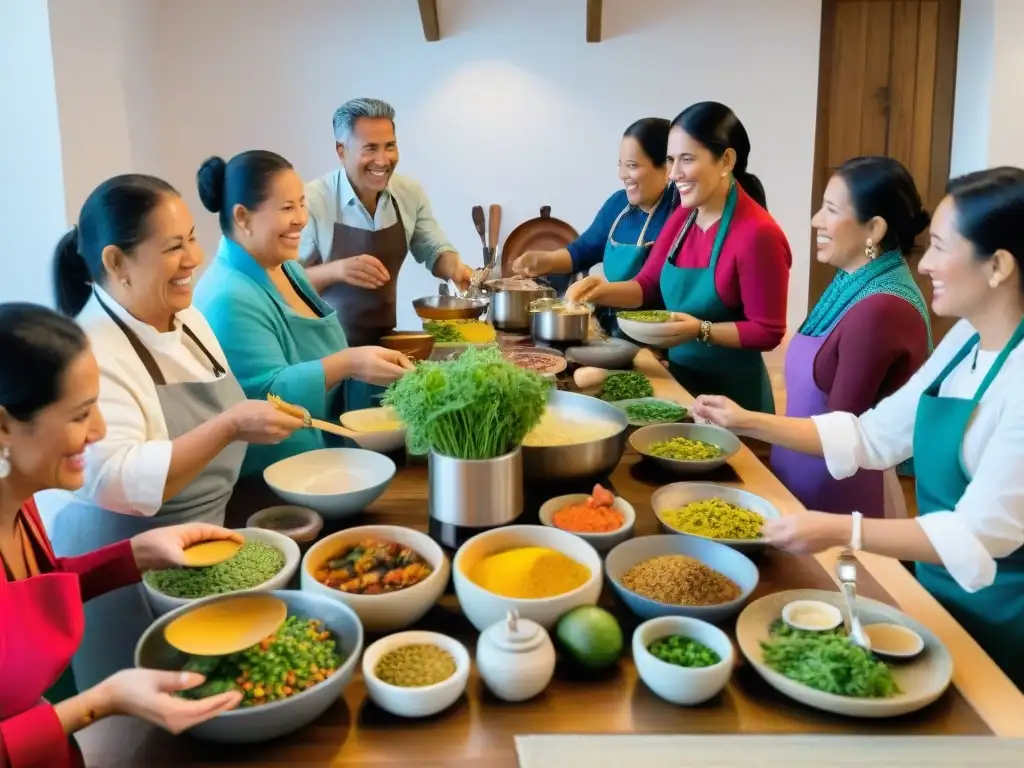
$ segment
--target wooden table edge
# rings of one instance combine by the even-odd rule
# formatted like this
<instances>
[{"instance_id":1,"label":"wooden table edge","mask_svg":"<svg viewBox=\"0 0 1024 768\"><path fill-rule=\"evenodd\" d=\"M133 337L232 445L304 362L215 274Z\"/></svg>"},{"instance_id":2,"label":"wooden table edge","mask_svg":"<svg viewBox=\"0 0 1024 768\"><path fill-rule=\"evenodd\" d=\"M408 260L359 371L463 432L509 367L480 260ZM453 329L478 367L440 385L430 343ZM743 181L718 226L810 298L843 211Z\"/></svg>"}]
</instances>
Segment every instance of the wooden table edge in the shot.
<instances>
[{"instance_id":1,"label":"wooden table edge","mask_svg":"<svg viewBox=\"0 0 1024 768\"><path fill-rule=\"evenodd\" d=\"M886 591L903 611L932 630L946 646L952 656L954 667L953 684L995 736L1005 738L1024 738L1024 695L1008 678L974 640L901 563L893 559L866 553L858 553L858 558L868 572ZM744 484L754 492L772 498L783 514L794 514L806 511L803 506L745 445L731 463ZM667 371L648 349L638 353L633 365L651 380L656 396L676 401L683 405L690 405L694 399ZM815 558L835 582L834 564L839 550L819 554Z\"/></svg>"}]
</instances>

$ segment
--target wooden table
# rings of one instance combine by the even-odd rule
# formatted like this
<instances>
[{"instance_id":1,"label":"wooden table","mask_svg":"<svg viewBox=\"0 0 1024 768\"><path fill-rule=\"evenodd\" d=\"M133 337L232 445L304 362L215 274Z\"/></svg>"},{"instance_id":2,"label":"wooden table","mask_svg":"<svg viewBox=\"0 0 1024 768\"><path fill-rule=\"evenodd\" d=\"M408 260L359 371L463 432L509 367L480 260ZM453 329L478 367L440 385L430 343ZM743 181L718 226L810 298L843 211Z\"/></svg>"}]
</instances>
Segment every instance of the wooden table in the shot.
<instances>
[{"instance_id":1,"label":"wooden table","mask_svg":"<svg viewBox=\"0 0 1024 768\"><path fill-rule=\"evenodd\" d=\"M474 671L464 698L448 711L424 721L405 721L388 715L369 702L358 674L340 701L312 725L288 737L261 745L225 747L169 735L139 721L118 717L99 723L79 735L89 766L116 768L127 766L363 766L386 765L503 767L517 765L513 736L532 733L859 734L940 734L1024 736L1024 697L899 563L862 555L865 571L860 590L863 595L897 605L928 625L948 646L956 663L955 685L934 705L916 714L886 721L844 719L806 708L777 694L741 661L725 692L700 708L677 708L658 699L638 679L628 652L628 637L638 622L607 590L601 602L621 619L627 639L627 652L616 668L598 678L578 679L561 669L547 691L534 701L511 705L491 697ZM386 494L349 525L384 522L427 530L426 469L420 464L402 467ZM787 589L835 587L831 575L832 552L816 558L767 553L759 557L761 580L756 595ZM636 535L660 533L649 502L654 488L671 481L629 452L609 480L617 492L636 506ZM746 447L713 481L744 486L769 499L786 514L802 511L799 504ZM460 637L473 651L476 633L460 613L453 594L448 593L421 625ZM657 395L688 403L691 399L646 351L635 364L653 380ZM538 503L553 494L541 489L528 502L523 522L535 522ZM240 526L255 507L244 505L231 524Z\"/></svg>"}]
</instances>

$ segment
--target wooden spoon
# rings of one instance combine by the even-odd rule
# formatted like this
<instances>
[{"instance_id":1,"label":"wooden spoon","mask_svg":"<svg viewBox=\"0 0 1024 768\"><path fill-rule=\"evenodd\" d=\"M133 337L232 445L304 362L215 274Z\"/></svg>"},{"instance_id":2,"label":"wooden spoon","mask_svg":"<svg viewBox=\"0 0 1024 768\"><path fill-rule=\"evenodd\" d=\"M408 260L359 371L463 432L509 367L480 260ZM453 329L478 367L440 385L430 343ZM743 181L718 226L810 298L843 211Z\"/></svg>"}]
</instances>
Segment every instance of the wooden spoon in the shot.
<instances>
[{"instance_id":1,"label":"wooden spoon","mask_svg":"<svg viewBox=\"0 0 1024 768\"><path fill-rule=\"evenodd\" d=\"M164 636L167 643L183 653L199 656L226 656L249 648L277 632L287 618L287 607L283 601L269 594L247 594L200 606L169 623L164 630Z\"/></svg>"},{"instance_id":2,"label":"wooden spoon","mask_svg":"<svg viewBox=\"0 0 1024 768\"><path fill-rule=\"evenodd\" d=\"M283 412L303 420L305 428L314 428L350 439L358 442L359 438L358 434L340 425L317 419L313 419L305 408L287 403L275 395L269 393L266 398L274 407Z\"/></svg>"}]
</instances>

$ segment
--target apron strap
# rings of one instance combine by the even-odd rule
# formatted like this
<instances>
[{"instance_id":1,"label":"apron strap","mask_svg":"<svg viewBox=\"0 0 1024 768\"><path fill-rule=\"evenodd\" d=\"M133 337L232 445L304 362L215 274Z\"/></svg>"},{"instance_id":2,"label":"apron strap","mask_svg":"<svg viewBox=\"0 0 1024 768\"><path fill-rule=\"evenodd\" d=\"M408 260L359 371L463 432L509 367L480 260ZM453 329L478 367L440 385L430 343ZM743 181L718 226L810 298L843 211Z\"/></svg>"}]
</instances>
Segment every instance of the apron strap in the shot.
<instances>
[{"instance_id":1,"label":"apron strap","mask_svg":"<svg viewBox=\"0 0 1024 768\"><path fill-rule=\"evenodd\" d=\"M212 365L212 369L216 377L221 377L226 373L226 369L221 364L212 354L194 333L190 328L183 324L182 329L183 333L188 336L199 349L208 359Z\"/></svg>"},{"instance_id":2,"label":"apron strap","mask_svg":"<svg viewBox=\"0 0 1024 768\"><path fill-rule=\"evenodd\" d=\"M737 184L733 181L728 192L722 215L719 221L719 226L713 246L709 268L714 270L716 265L733 217L738 197ZM691 212L678 236L671 246L666 263L676 266L677 258L685 239L696 220L698 211L695 207Z\"/></svg>"},{"instance_id":3,"label":"apron strap","mask_svg":"<svg viewBox=\"0 0 1024 768\"><path fill-rule=\"evenodd\" d=\"M141 341L132 329L105 304L100 297L96 294L97 301L111 319L125 335L156 386L166 386L166 380L152 354Z\"/></svg>"},{"instance_id":4,"label":"apron strap","mask_svg":"<svg viewBox=\"0 0 1024 768\"><path fill-rule=\"evenodd\" d=\"M1015 348L1019 346L1024 336L1024 319L1022 319L1011 338L1004 347L988 372L975 394L974 399L975 404L979 403L983 396L1002 368L1009 355Z\"/></svg>"},{"instance_id":5,"label":"apron strap","mask_svg":"<svg viewBox=\"0 0 1024 768\"><path fill-rule=\"evenodd\" d=\"M665 196L665 190L663 190L657 201L648 213L636 243L637 247L642 247L646 244L644 240L646 232L653 217ZM614 220L609 230L607 240L614 245L621 245L614 240L614 233L623 216L634 207L632 204L627 203Z\"/></svg>"}]
</instances>

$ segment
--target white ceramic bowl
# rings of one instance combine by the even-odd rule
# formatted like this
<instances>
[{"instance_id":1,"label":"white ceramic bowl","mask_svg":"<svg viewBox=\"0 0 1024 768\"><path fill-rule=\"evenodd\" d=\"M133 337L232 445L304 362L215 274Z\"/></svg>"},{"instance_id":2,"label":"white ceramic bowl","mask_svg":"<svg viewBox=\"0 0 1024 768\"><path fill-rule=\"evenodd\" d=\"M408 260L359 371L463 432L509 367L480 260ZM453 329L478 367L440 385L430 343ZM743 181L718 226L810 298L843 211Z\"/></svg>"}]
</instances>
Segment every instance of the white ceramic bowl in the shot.
<instances>
[{"instance_id":1,"label":"white ceramic bowl","mask_svg":"<svg viewBox=\"0 0 1024 768\"><path fill-rule=\"evenodd\" d=\"M466 647L457 640L442 634L424 631L410 631L388 635L369 646L363 655L362 668L363 678L369 697L377 706L394 715L409 718L427 717L438 713L453 705L464 692L467 684L471 665L470 655ZM405 646L422 644L433 644L452 655L456 664L456 671L450 678L433 685L413 688L395 686L380 680L375 673L376 666L384 654Z\"/></svg>"},{"instance_id":2,"label":"white ceramic bowl","mask_svg":"<svg viewBox=\"0 0 1024 768\"><path fill-rule=\"evenodd\" d=\"M248 591L268 591L285 589L298 568L301 558L299 546L290 538L275 531L259 528L243 528L237 530L247 540L259 541L275 547L283 554L285 562L281 570L273 577ZM164 594L152 587L143 578L142 585L155 618L204 598L194 598L190 599L173 597Z\"/></svg>"},{"instance_id":3,"label":"white ceramic bowl","mask_svg":"<svg viewBox=\"0 0 1024 768\"><path fill-rule=\"evenodd\" d=\"M612 507L623 516L623 523L617 530L605 533L596 533L570 532L588 542L599 552L607 552L615 546L633 535L636 516L634 508L623 498L616 496ZM542 505L539 511L539 519L542 525L562 530L556 526L553 521L554 514L566 506L580 504L588 499L590 494L570 494L553 498Z\"/></svg>"},{"instance_id":4,"label":"white ceramic bowl","mask_svg":"<svg viewBox=\"0 0 1024 768\"><path fill-rule=\"evenodd\" d=\"M718 499L758 514L765 520L776 519L782 516L779 510L764 498L745 490L710 483L688 482L679 482L662 487L652 495L651 505L663 528L667 533L704 538L711 538L683 532L672 527L663 516L665 512L681 508L695 502L711 499ZM762 539L736 539L712 538L710 539L744 551L754 551L762 549L766 546Z\"/></svg>"},{"instance_id":5,"label":"white ceramic bowl","mask_svg":"<svg viewBox=\"0 0 1024 768\"><path fill-rule=\"evenodd\" d=\"M295 455L275 463L264 470L264 480L277 495L290 504L312 508L326 519L342 519L359 513L381 496L391 482L396 472L396 466L392 460L379 453L362 449L342 448L327 448Z\"/></svg>"},{"instance_id":6,"label":"white ceramic bowl","mask_svg":"<svg viewBox=\"0 0 1024 768\"><path fill-rule=\"evenodd\" d=\"M372 525L342 530L322 539L309 549L303 558L300 576L301 589L346 604L355 611L368 633L392 632L407 627L422 618L438 600L447 586L450 570L449 562L440 546L426 534L402 526ZM368 537L410 547L427 561L433 571L425 580L405 589L385 594L371 595L348 594L321 584L315 577L315 570L326 560L348 546Z\"/></svg>"},{"instance_id":7,"label":"white ceramic bowl","mask_svg":"<svg viewBox=\"0 0 1024 768\"><path fill-rule=\"evenodd\" d=\"M673 347L689 339L686 323L681 321L672 321L660 323L643 322L625 319L617 315L617 321L621 331L634 340L650 347L663 348Z\"/></svg>"},{"instance_id":8,"label":"white ceramic bowl","mask_svg":"<svg viewBox=\"0 0 1024 768\"><path fill-rule=\"evenodd\" d=\"M593 546L574 534L553 527L522 525L493 529L470 538L458 551L453 561L453 577L456 595L464 614L480 632L497 621L505 621L508 611L514 609L518 611L520 618L530 619L550 630L562 615L580 605L595 605L600 595L602 584L602 564L600 556ZM558 551L587 567L590 571L590 578L577 589L554 597L535 599L518 599L502 597L475 584L468 576L469 569L483 557L516 548L531 546L544 547Z\"/></svg>"},{"instance_id":9,"label":"white ceramic bowl","mask_svg":"<svg viewBox=\"0 0 1024 768\"><path fill-rule=\"evenodd\" d=\"M678 705L689 706L700 704L716 696L727 684L735 664L735 655L732 642L720 629L699 619L677 616L666 616L646 621L637 627L632 637L632 653L639 676L654 693L665 700ZM648 648L654 641L673 635L681 635L701 643L717 653L721 660L717 664L707 667L683 667L663 661L651 654Z\"/></svg>"},{"instance_id":10,"label":"white ceramic bowl","mask_svg":"<svg viewBox=\"0 0 1024 768\"><path fill-rule=\"evenodd\" d=\"M342 414L340 420L341 425L355 433L353 439L362 449L385 453L391 453L404 447L406 443L407 429L403 426L397 429L389 430L376 430L374 427L381 415L381 411L390 409L378 407L350 411Z\"/></svg>"}]
</instances>

